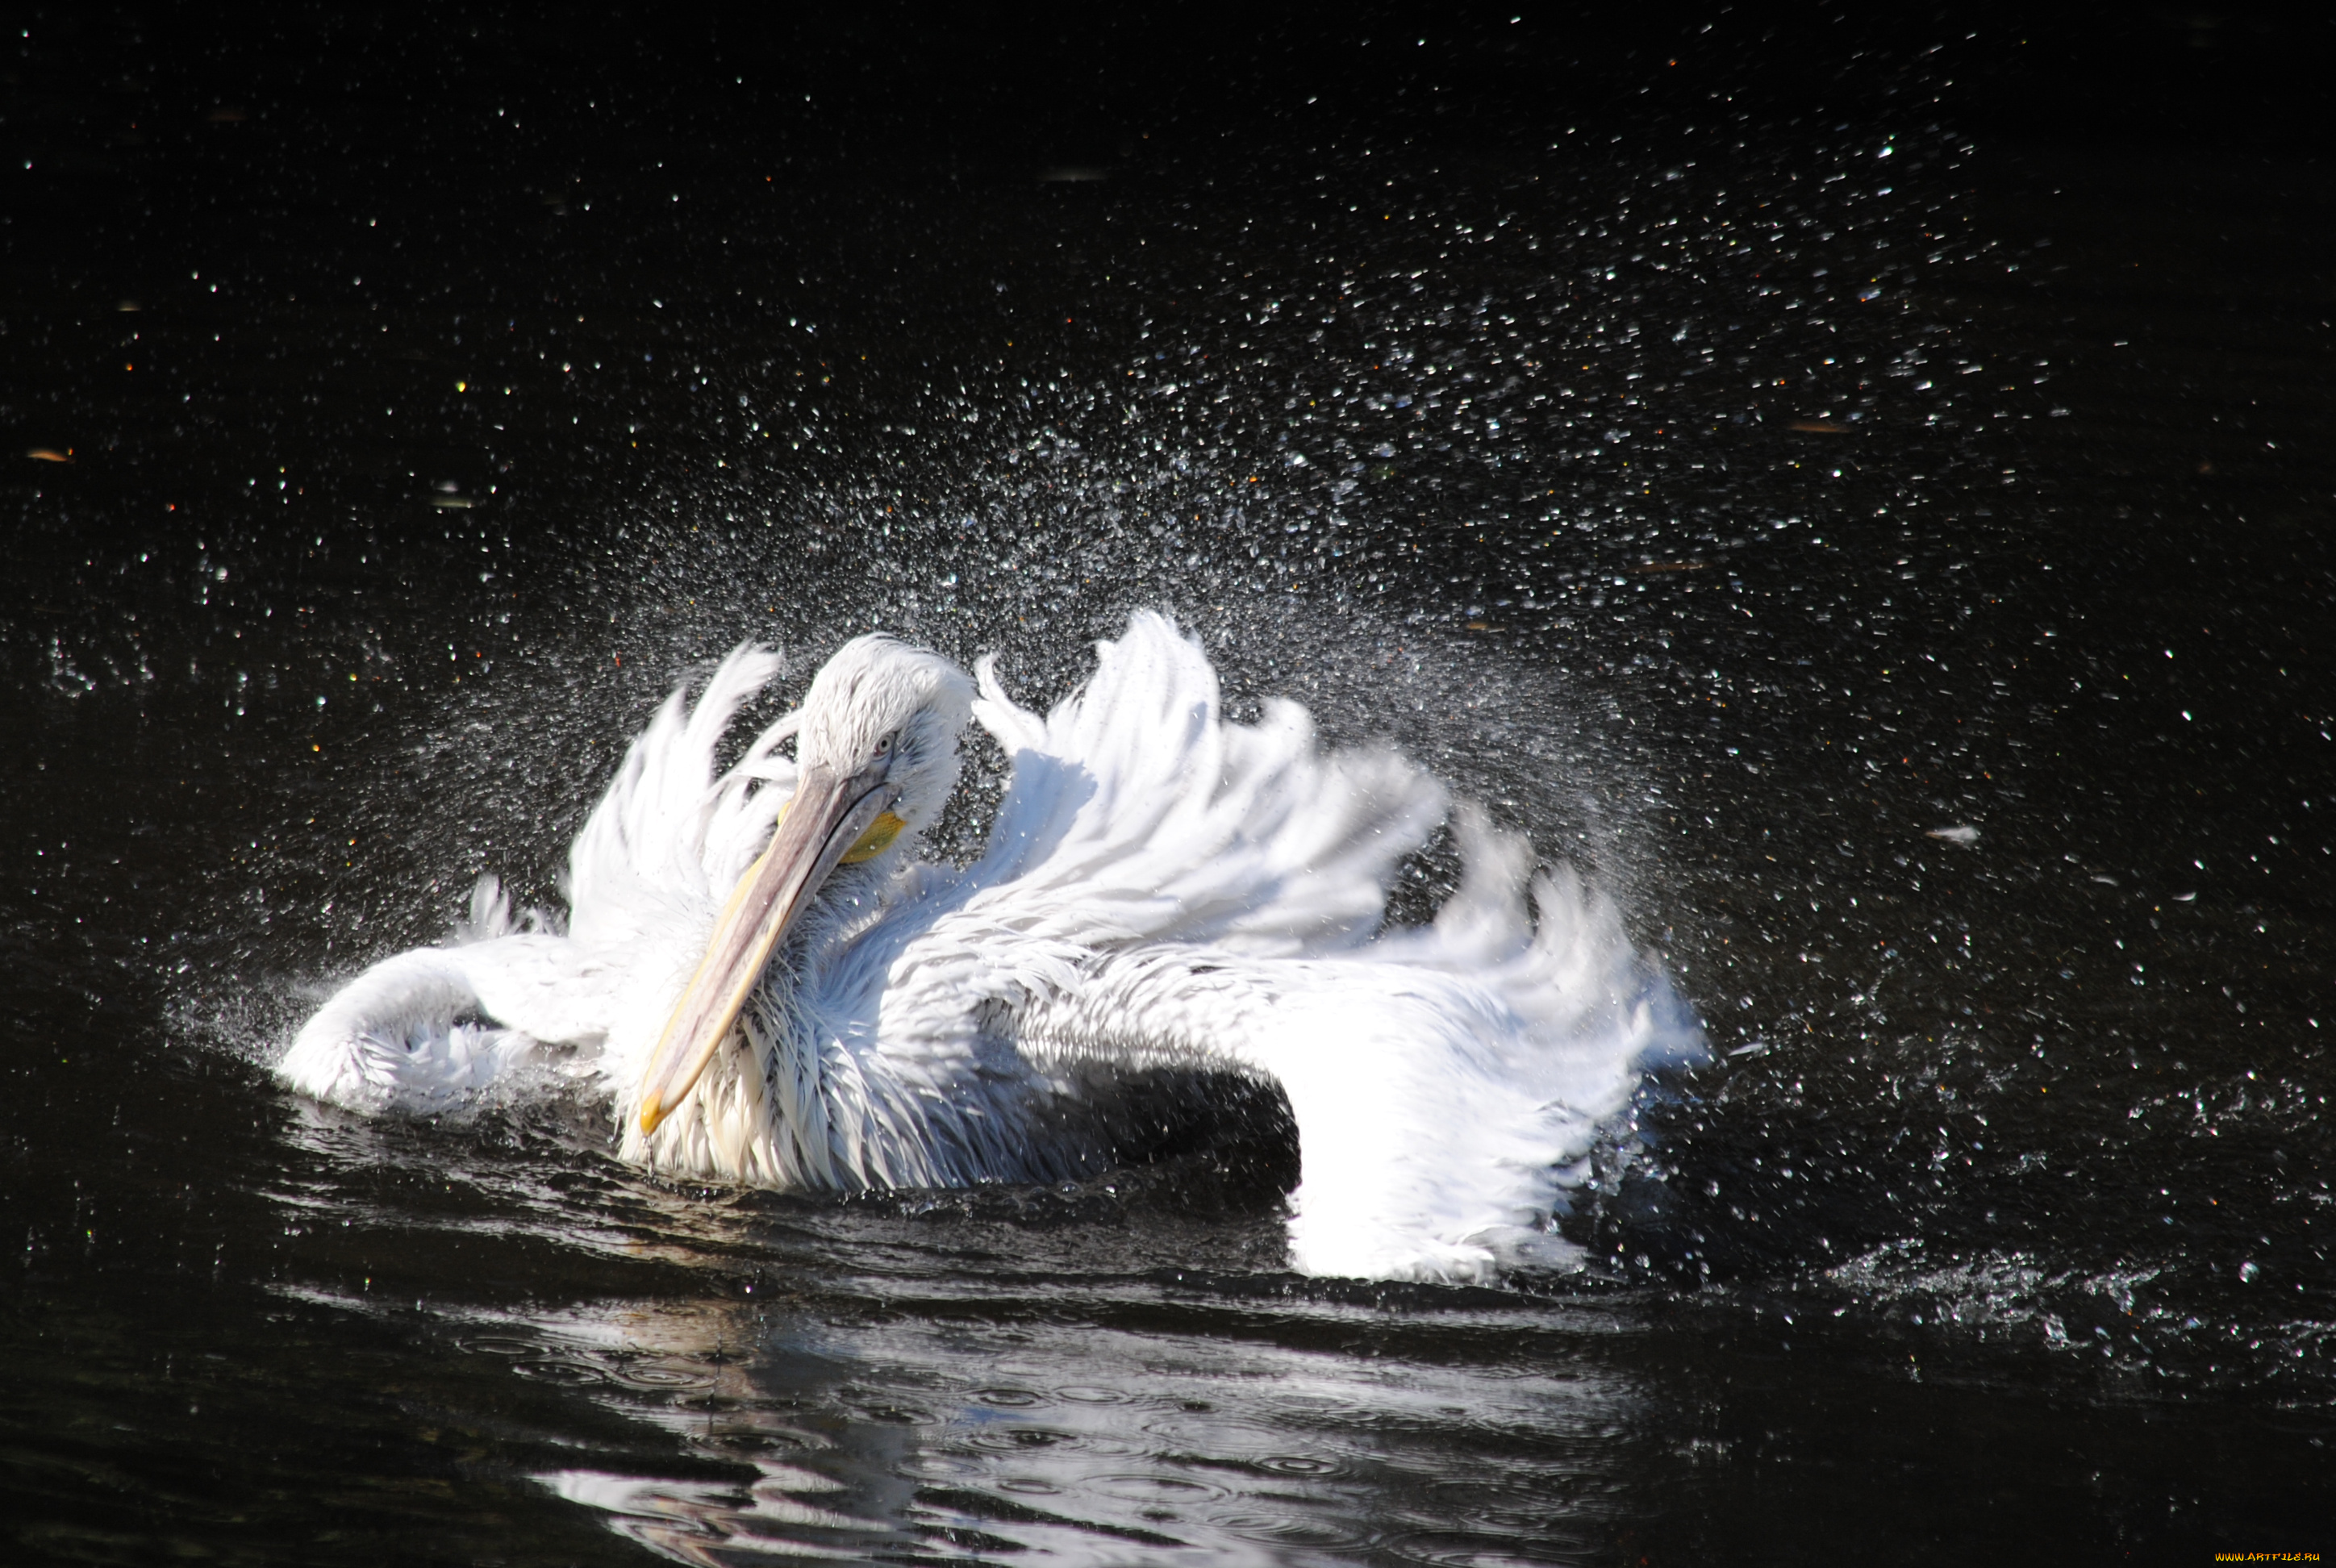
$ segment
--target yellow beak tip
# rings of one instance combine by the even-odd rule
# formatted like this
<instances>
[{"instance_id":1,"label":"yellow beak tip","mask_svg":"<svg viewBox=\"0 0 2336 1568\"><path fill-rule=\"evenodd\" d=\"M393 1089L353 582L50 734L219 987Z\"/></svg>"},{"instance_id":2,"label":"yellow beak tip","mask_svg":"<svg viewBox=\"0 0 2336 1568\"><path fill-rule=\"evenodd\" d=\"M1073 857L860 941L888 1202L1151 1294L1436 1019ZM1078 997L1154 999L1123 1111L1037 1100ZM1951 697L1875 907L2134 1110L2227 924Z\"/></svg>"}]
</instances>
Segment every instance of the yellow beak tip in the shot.
<instances>
[{"instance_id":1,"label":"yellow beak tip","mask_svg":"<svg viewBox=\"0 0 2336 1568\"><path fill-rule=\"evenodd\" d=\"M640 1128L644 1135L652 1135L666 1117L665 1110L653 1097L643 1105L639 1116Z\"/></svg>"}]
</instances>

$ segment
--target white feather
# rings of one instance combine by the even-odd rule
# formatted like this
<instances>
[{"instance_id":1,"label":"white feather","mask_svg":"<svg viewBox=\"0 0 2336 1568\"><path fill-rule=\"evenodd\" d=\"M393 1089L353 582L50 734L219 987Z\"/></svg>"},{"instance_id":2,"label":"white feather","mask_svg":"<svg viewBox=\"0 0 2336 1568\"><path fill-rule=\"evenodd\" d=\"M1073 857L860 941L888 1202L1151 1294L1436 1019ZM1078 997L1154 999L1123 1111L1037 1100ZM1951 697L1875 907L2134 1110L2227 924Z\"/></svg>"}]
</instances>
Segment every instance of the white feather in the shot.
<instances>
[{"instance_id":1,"label":"white feather","mask_svg":"<svg viewBox=\"0 0 2336 1568\"><path fill-rule=\"evenodd\" d=\"M572 849L569 935L516 932L497 891L482 891L474 942L396 956L357 978L307 1024L279 1070L296 1088L372 1112L447 1107L554 1042L581 1055L623 1122L625 1156L676 1174L775 1186L835 1189L1052 1179L1085 1169L1097 1149L1076 1112L1126 1075L1164 1068L1234 1074L1280 1086L1298 1125L1302 1182L1291 1199L1291 1261L1307 1271L1381 1278L1485 1279L1510 1263L1566 1260L1547 1222L1572 1165L1650 1066L1700 1053L1700 1034L1660 973L1630 947L1614 911L1567 872L1530 882L1531 851L1464 807L1455 823L1466 874L1431 928L1380 932L1390 880L1445 815L1441 786L1391 751L1323 752L1302 708L1275 701L1254 726L1226 722L1206 656L1162 617L1145 613L1100 651L1095 676L1043 718L1014 705L984 659L973 713L1014 760L983 859L965 872L891 856L837 872L773 962L736 1037L652 1136L634 1118L648 1051L708 937L718 902L766 842L796 774L775 747L797 729L840 746L883 705L923 702L955 728L963 677L921 651L865 638L829 666L811 696L717 777L714 747L743 703L777 673L772 655L744 648L722 663L694 706L676 691L640 736ZM927 759L935 803L955 778L954 756Z\"/></svg>"}]
</instances>

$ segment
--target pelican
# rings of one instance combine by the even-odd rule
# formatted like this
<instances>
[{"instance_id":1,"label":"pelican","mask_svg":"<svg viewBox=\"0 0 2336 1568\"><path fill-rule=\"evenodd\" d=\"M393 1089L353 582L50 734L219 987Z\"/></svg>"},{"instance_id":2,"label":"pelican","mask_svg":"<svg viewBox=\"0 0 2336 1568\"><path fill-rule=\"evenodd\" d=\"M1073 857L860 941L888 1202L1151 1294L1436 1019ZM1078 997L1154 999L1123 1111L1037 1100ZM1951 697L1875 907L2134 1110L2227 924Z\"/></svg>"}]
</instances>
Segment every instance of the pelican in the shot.
<instances>
[{"instance_id":1,"label":"pelican","mask_svg":"<svg viewBox=\"0 0 2336 1568\"><path fill-rule=\"evenodd\" d=\"M564 1072L611 1106L627 1161L676 1178L829 1192L1050 1181L1092 1173L1111 1155L1108 1112L1115 1086L1160 1070L1278 1087L1297 1127L1301 1181L1287 1201L1290 1262L1313 1275L1481 1281L1514 1266L1578 1267L1581 1256L1552 1229L1599 1133L1651 1068L1700 1056L1700 1030L1656 964L1631 947L1611 906L1566 869L1535 877L1531 850L1388 747L1326 750L1298 704L1270 700L1255 725L1228 721L1204 651L1162 614L1142 611L1099 654L1091 677L1043 716L1016 705L986 657L971 677L944 657L878 634L850 641L817 673L803 700L720 769L715 750L743 705L780 673L778 657L749 644L725 657L693 702L677 687L638 736L570 849L565 922L540 911L516 919L500 885L483 878L454 940L388 957L349 981L303 1026L277 1071L298 1093L372 1115L454 1110L530 1072ZM959 735L971 719L1005 749L1012 772L978 862L961 869L917 855L959 779ZM1428 927L1387 925L1392 879L1449 815L1465 865L1460 882Z\"/></svg>"}]
</instances>

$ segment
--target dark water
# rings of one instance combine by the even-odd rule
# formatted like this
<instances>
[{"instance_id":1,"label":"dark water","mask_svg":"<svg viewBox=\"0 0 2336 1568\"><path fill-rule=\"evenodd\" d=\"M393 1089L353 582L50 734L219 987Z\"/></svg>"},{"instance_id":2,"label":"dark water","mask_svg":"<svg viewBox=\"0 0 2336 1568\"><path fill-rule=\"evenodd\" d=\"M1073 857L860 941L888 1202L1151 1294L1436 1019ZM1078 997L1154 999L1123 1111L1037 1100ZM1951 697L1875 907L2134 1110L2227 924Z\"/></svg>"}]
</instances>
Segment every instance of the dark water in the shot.
<instances>
[{"instance_id":1,"label":"dark water","mask_svg":"<svg viewBox=\"0 0 2336 1568\"><path fill-rule=\"evenodd\" d=\"M908 35L898 18L736 42L619 13L618 24L395 24L357 14L215 36L200 20L51 17L10 46L0 346L9 569L0 598L0 1535L25 1559L739 1563L764 1555L1095 1562L2205 1561L2214 1550L2336 1549L2336 1268L2331 1267L2336 528L2326 165L2239 141L1989 135L1952 81L2004 42L1818 55L1737 27L1663 77L1693 27L1586 65L1538 21L1399 29L1384 15L1215 54L1144 28L1084 34ZM482 870L539 899L628 735L673 680L743 637L784 645L799 671L871 625L1002 663L1026 694L1059 692L1133 608L1158 603L1203 632L1240 699L1296 695L1338 736L1391 735L1612 891L1709 1026L1714 1062L1650 1086L1567 1230L1601 1260L1590 1274L1471 1291L1303 1280L1282 1268L1274 1118L1088 1188L824 1201L667 1186L618 1164L594 1112L549 1104L448 1125L370 1124L288 1100L264 1066L334 977L447 929ZM951 822L960 851L980 833L995 762ZM1427 909L1445 864L1431 852L1405 901Z\"/></svg>"}]
</instances>

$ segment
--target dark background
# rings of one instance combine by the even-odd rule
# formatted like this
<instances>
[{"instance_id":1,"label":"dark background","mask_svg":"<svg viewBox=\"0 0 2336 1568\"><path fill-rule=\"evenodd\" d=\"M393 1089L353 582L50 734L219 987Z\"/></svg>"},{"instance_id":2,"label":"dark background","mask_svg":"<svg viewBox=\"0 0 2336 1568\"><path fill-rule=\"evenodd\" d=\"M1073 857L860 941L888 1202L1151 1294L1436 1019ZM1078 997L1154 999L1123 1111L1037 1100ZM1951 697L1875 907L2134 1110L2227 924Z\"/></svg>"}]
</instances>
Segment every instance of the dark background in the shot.
<instances>
[{"instance_id":1,"label":"dark background","mask_svg":"<svg viewBox=\"0 0 2336 1568\"><path fill-rule=\"evenodd\" d=\"M1732 122L1771 129L1889 122L1936 123L1993 145L2049 145L2159 160L2201 154L2295 163L2319 161L2336 24L2312 8L2145 5L2016 16L2009 7L1283 7L1227 25L1173 8L776 6L714 17L684 6L587 6L12 7L5 130L17 261L134 277L165 264L158 251L250 244L260 223L277 244L387 196L452 209L523 172L540 179L621 150L644 160L855 161L911 177L1037 161L1120 170L1391 128L1433 150L1482 153L1540 145L1563 126L1625 127L1635 142Z\"/></svg>"},{"instance_id":2,"label":"dark background","mask_svg":"<svg viewBox=\"0 0 2336 1568\"><path fill-rule=\"evenodd\" d=\"M0 83L0 286L14 312L1 359L0 429L18 450L98 442L120 449L102 472L16 470L16 486L142 498L159 482L190 507L242 491L256 437L297 446L305 386L394 375L317 350L350 309L454 314L563 304L628 309L660 274L684 291L740 220L764 225L773 181L811 218L764 252L854 281L861 333L956 331L947 261L916 250L909 211L959 205L978 225L984 190L1040 171L1193 203L1370 142L1466 182L1533 151L1604 137L1641 162L1747 134L1784 161L1844 131L1872 129L1971 151L1974 198L2010 239L2049 233L2099 252L2090 279L2187 319L2229 312L2264 289L2305 309L2329 206L2323 145L2336 24L2307 8L2143 6L2021 17L2004 8L1806 6L1302 8L1223 20L1122 8L774 8L717 17L671 6L486 7L17 7ZM241 287L307 318L266 350L226 334L203 372L166 352L143 374L92 380L127 306L238 312ZM372 501L354 461L325 479L333 506ZM377 449L377 484L402 489L414 452ZM2150 263L2139 278L2110 254L2146 227ZM597 192L616 219L558 229ZM24 556L77 549L72 522ZM366 436L341 424L329 435L354 458ZM673 211L648 210L647 184L674 190ZM610 475L570 472L579 496ZM519 475L544 495L560 479Z\"/></svg>"}]
</instances>

